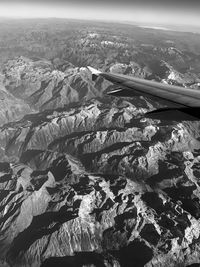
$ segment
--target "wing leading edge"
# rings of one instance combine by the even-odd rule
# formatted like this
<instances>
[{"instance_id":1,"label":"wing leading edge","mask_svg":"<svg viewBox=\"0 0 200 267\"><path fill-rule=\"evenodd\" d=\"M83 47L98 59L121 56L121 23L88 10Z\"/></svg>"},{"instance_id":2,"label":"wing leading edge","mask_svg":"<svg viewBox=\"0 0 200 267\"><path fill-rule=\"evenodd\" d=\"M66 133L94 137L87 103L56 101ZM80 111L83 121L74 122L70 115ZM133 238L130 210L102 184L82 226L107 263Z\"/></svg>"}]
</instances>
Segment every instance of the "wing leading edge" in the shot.
<instances>
[{"instance_id":1,"label":"wing leading edge","mask_svg":"<svg viewBox=\"0 0 200 267\"><path fill-rule=\"evenodd\" d=\"M91 71L93 80L100 76L113 83L119 85L119 88L109 92L107 94L115 96L131 96L136 95L147 96L169 101L169 102L183 106L182 108L166 109L154 111L147 114L148 116L153 118L161 116L167 118L162 114L166 114L168 120L176 120L174 111L180 111L176 114L179 114L178 120L194 120L194 116L200 119L200 91L198 90L176 86L166 84L142 79L119 74L114 74L102 72L91 67L87 67ZM182 115L184 116L180 116L180 112L185 114Z\"/></svg>"}]
</instances>

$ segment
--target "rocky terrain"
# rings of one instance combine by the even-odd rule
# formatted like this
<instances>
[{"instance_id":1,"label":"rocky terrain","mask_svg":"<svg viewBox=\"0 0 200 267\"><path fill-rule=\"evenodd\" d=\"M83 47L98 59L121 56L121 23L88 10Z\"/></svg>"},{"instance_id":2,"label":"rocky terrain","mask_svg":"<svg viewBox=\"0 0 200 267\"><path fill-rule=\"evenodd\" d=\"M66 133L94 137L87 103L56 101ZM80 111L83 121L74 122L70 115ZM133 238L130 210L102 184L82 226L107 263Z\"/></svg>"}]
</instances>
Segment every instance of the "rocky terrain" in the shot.
<instances>
[{"instance_id":1,"label":"rocky terrain","mask_svg":"<svg viewBox=\"0 0 200 267\"><path fill-rule=\"evenodd\" d=\"M101 79L92 82L90 73L86 67L88 65L105 70L188 87L198 89L200 85L199 65L200 51L198 44L200 36L190 33L165 32L126 25L119 25L70 21L38 21L37 25L31 21L25 24L19 20L19 29L10 21L4 24L0 31L0 53L1 63L0 90L0 255L0 266L5 267L29 266L124 267L199 266L200 238L200 127L199 121L187 122L171 122L152 120L144 117L146 112L166 105L144 97L124 98L117 98L106 96L106 92L115 86Z\"/></svg>"}]
</instances>

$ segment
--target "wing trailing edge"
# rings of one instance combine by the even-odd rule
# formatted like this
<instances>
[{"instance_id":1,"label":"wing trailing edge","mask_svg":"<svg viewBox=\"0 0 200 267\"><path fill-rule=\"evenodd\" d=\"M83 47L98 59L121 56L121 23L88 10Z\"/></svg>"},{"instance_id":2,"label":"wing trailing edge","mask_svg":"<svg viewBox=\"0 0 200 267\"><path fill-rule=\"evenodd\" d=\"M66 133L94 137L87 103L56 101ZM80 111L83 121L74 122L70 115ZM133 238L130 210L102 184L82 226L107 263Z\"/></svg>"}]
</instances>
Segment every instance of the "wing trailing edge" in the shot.
<instances>
[{"instance_id":1,"label":"wing trailing edge","mask_svg":"<svg viewBox=\"0 0 200 267\"><path fill-rule=\"evenodd\" d=\"M145 113L144 117L158 120L175 121L195 121L200 119L200 108L162 108L164 109L160 109Z\"/></svg>"}]
</instances>

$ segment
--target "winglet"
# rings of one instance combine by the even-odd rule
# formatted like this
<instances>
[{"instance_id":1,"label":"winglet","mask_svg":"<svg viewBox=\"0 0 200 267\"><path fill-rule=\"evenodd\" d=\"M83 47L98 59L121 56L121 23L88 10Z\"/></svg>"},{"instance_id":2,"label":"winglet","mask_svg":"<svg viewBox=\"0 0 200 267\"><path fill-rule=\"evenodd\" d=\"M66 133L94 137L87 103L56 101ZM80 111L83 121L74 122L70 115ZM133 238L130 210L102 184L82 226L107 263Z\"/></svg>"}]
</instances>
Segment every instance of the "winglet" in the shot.
<instances>
[{"instance_id":1,"label":"winglet","mask_svg":"<svg viewBox=\"0 0 200 267\"><path fill-rule=\"evenodd\" d=\"M92 67L88 66L87 68L89 69L92 74L92 81L95 81L97 78L102 72Z\"/></svg>"}]
</instances>

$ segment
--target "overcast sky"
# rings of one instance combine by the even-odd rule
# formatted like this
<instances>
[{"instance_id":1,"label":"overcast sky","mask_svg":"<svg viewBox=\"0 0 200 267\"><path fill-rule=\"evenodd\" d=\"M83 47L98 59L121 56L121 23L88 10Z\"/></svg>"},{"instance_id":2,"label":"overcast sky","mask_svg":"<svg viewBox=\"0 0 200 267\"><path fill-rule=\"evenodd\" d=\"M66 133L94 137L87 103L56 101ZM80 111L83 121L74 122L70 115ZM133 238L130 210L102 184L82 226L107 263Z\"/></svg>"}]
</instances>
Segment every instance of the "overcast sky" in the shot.
<instances>
[{"instance_id":1,"label":"overcast sky","mask_svg":"<svg viewBox=\"0 0 200 267\"><path fill-rule=\"evenodd\" d=\"M200 27L200 0L104 0L61 0L0 0L0 17L21 17L25 18L42 17L72 18L79 19L90 19L124 21L129 21L143 23L148 25L149 23L162 24L182 24L198 26Z\"/></svg>"}]
</instances>

